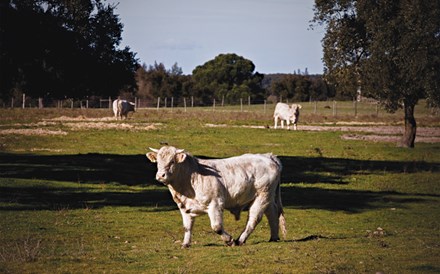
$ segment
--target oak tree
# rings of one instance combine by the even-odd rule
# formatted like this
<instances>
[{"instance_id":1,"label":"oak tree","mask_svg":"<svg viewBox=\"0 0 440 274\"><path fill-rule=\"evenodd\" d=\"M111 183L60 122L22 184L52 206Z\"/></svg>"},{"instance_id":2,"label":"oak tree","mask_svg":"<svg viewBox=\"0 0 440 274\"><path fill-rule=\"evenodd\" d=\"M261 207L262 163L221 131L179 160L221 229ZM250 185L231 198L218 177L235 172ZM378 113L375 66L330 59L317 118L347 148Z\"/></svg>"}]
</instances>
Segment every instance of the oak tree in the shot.
<instances>
[{"instance_id":1,"label":"oak tree","mask_svg":"<svg viewBox=\"0 0 440 274\"><path fill-rule=\"evenodd\" d=\"M363 95L375 98L391 113L402 107L404 112L405 131L401 143L405 147L414 147L416 132L416 121L414 115L414 109L420 99L427 99L428 105L438 107L440 103L440 1L412 0L380 0L376 1L362 0L315 0L315 11L314 22L325 25L326 33L323 41L325 72L325 76L339 88L353 93L360 88Z\"/></svg>"}]
</instances>

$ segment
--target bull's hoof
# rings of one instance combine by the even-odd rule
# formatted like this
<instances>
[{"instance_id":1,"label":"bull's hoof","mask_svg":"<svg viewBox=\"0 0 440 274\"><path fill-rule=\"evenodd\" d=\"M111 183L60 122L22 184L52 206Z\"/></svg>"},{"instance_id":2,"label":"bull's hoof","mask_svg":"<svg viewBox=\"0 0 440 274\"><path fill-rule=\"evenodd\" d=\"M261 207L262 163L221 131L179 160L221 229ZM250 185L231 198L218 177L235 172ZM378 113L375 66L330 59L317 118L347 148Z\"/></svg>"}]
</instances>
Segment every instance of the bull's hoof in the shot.
<instances>
[{"instance_id":1,"label":"bull's hoof","mask_svg":"<svg viewBox=\"0 0 440 274\"><path fill-rule=\"evenodd\" d=\"M269 242L279 242L280 240L280 238L278 237L276 238L270 238Z\"/></svg>"},{"instance_id":2,"label":"bull's hoof","mask_svg":"<svg viewBox=\"0 0 440 274\"><path fill-rule=\"evenodd\" d=\"M238 239L234 241L236 246L242 246L246 243L244 242L240 242Z\"/></svg>"},{"instance_id":3,"label":"bull's hoof","mask_svg":"<svg viewBox=\"0 0 440 274\"><path fill-rule=\"evenodd\" d=\"M182 244L181 248L183 249L187 249L190 248L191 245L189 244Z\"/></svg>"},{"instance_id":4,"label":"bull's hoof","mask_svg":"<svg viewBox=\"0 0 440 274\"><path fill-rule=\"evenodd\" d=\"M235 246L235 242L232 238L230 241L226 241L225 243L226 245L231 247L234 246Z\"/></svg>"}]
</instances>

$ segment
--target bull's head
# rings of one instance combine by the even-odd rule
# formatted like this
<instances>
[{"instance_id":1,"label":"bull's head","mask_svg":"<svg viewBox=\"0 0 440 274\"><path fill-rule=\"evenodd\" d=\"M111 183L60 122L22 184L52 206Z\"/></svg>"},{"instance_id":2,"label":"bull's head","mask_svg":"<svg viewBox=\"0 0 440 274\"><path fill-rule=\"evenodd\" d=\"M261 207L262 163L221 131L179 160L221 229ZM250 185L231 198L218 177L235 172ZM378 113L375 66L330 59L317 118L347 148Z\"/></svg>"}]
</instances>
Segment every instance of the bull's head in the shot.
<instances>
[{"instance_id":1,"label":"bull's head","mask_svg":"<svg viewBox=\"0 0 440 274\"><path fill-rule=\"evenodd\" d=\"M300 111L298 110L302 108L303 107L299 104L293 104L292 103L291 108L294 112Z\"/></svg>"},{"instance_id":2,"label":"bull's head","mask_svg":"<svg viewBox=\"0 0 440 274\"><path fill-rule=\"evenodd\" d=\"M291 117L290 119L293 124L295 124L297 122L299 115L299 110L303 107L299 104L292 104L290 108L291 113Z\"/></svg>"},{"instance_id":3,"label":"bull's head","mask_svg":"<svg viewBox=\"0 0 440 274\"><path fill-rule=\"evenodd\" d=\"M135 112L135 103L129 102L127 103L129 103L128 106L128 111L132 111Z\"/></svg>"},{"instance_id":4,"label":"bull's head","mask_svg":"<svg viewBox=\"0 0 440 274\"><path fill-rule=\"evenodd\" d=\"M167 185L173 177L176 170L177 165L183 162L186 158L186 154L183 149L178 149L174 147L170 146L165 146L160 149L149 148L153 152L148 152L146 155L149 160L154 163L157 163L157 168L158 170L156 174L156 180L157 180Z\"/></svg>"}]
</instances>

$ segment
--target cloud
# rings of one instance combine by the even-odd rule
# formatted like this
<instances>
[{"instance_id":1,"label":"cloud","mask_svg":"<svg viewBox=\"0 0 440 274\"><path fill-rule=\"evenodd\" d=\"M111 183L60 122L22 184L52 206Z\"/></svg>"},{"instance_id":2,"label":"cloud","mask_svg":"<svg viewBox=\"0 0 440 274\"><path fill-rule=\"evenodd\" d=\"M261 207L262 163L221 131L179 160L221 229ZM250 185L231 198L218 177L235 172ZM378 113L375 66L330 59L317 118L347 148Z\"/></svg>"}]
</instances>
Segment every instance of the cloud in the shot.
<instances>
[{"instance_id":1,"label":"cloud","mask_svg":"<svg viewBox=\"0 0 440 274\"><path fill-rule=\"evenodd\" d=\"M165 40L156 42L152 45L152 49L157 50L162 50L183 51L188 51L193 50L200 49L203 47L195 42L189 41L184 41L178 40L174 38L170 38Z\"/></svg>"}]
</instances>

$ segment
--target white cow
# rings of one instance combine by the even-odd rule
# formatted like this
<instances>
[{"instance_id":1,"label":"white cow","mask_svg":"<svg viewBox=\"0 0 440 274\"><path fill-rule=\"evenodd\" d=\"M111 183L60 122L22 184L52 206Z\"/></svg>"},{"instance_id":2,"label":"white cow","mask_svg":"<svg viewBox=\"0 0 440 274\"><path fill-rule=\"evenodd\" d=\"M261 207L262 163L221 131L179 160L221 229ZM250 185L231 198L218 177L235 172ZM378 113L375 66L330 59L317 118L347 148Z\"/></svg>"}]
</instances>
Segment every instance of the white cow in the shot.
<instances>
[{"instance_id":1,"label":"white cow","mask_svg":"<svg viewBox=\"0 0 440 274\"><path fill-rule=\"evenodd\" d=\"M135 111L135 104L126 100L117 99L113 101L113 112L116 119L122 119L123 115L127 120L127 116L130 111Z\"/></svg>"},{"instance_id":2,"label":"white cow","mask_svg":"<svg viewBox=\"0 0 440 274\"><path fill-rule=\"evenodd\" d=\"M182 248L190 247L192 230L195 216L207 213L210 219L211 227L222 239L228 245L242 245L252 232L265 214L269 222L271 233L270 241L278 241L280 224L285 237L286 230L280 191L280 178L282 166L278 158L271 154L250 154L224 159L199 159L192 156L183 150L170 146L165 146L158 150L149 148L153 151L146 154L149 160L157 163L157 170L156 179L168 186L173 198L180 210L183 219L184 237ZM223 225L223 210L228 210L235 215L236 220L240 218L240 213L245 207L249 207L249 214L246 228L238 238L234 241L232 236L225 231Z\"/></svg>"},{"instance_id":3,"label":"white cow","mask_svg":"<svg viewBox=\"0 0 440 274\"><path fill-rule=\"evenodd\" d=\"M290 128L290 121L293 125L295 131L297 128L297 124L299 117L299 111L302 107L301 105L297 104L293 104L290 106L284 103L278 102L275 108L274 115L274 120L275 124L274 127L276 130L278 121L279 118L281 121L281 128L284 128L284 120L286 121L288 131Z\"/></svg>"}]
</instances>

